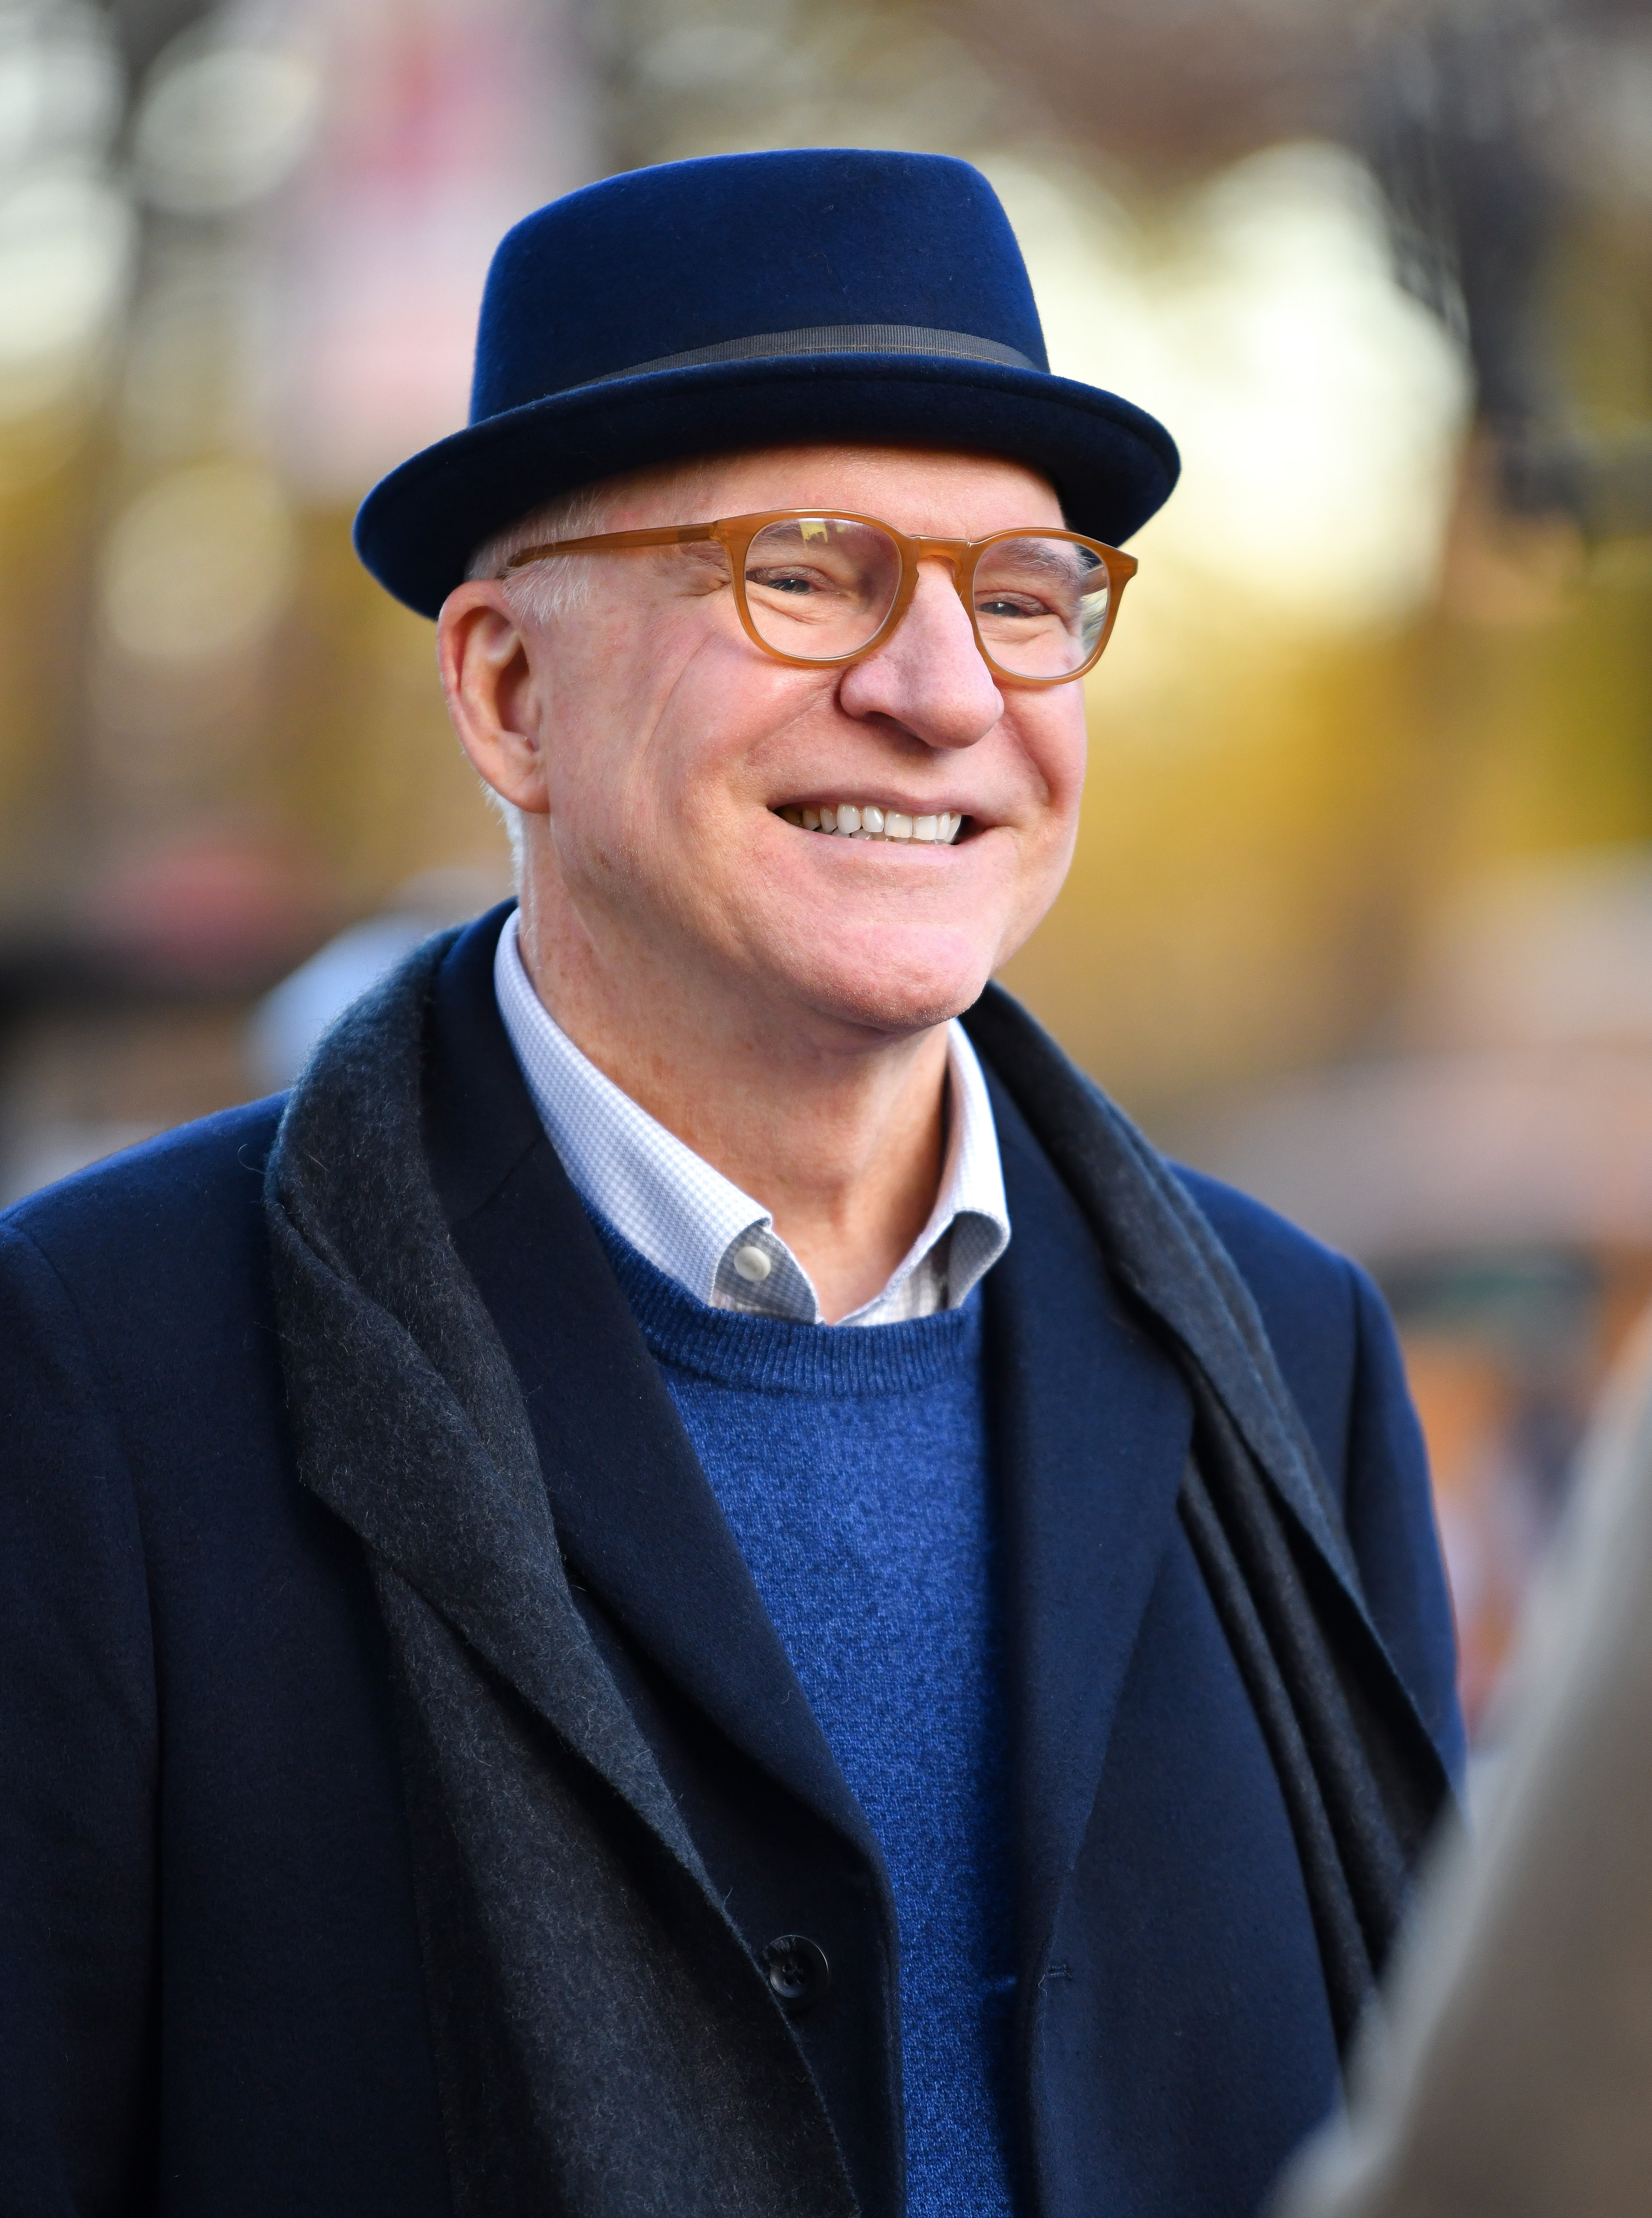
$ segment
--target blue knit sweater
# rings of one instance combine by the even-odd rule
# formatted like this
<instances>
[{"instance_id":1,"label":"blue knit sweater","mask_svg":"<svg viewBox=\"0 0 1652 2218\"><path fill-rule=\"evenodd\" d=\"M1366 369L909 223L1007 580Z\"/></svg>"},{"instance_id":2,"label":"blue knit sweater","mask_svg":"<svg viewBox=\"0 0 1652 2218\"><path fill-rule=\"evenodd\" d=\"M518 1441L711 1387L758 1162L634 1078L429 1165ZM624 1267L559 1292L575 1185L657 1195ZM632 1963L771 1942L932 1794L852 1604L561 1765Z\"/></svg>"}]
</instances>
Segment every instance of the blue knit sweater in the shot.
<instances>
[{"instance_id":1,"label":"blue knit sweater","mask_svg":"<svg viewBox=\"0 0 1652 2218\"><path fill-rule=\"evenodd\" d=\"M1011 2212L1008 2049L1012 1993L1000 1631L984 1401L980 1292L958 1310L894 1325L838 1330L712 1310L693 1298L600 1222L597 1228L673 1399L827 1740L883 1851L899 1918L909 2218L1003 2218Z\"/></svg>"}]
</instances>

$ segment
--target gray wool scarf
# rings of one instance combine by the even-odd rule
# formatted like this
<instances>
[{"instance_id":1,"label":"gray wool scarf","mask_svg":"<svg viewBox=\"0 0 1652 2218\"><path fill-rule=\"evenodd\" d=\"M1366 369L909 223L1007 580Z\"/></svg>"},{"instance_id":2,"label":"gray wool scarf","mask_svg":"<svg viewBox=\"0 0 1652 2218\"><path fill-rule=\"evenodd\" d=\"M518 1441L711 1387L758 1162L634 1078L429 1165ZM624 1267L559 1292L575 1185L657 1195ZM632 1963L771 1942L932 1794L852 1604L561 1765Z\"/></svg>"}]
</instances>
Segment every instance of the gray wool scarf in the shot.
<instances>
[{"instance_id":1,"label":"gray wool scarf","mask_svg":"<svg viewBox=\"0 0 1652 2218\"><path fill-rule=\"evenodd\" d=\"M429 941L332 1028L290 1096L266 1172L266 1205L283 1365L300 1478L362 1540L393 1657L418 1918L457 2218L845 2218L856 2204L829 2118L789 2024L715 1893L651 1753L592 1644L569 1592L525 1404L505 1350L453 1246L421 1143L421 1084L431 983L455 933ZM992 988L966 1022L1086 1216L1114 1272L1188 1376L1197 1424L1180 1511L1273 1754L1299 1845L1340 2033L1349 2033L1389 1942L1420 1843L1446 1788L1438 1758L1370 1622L1337 1512L1248 1292L1206 1221L1161 1160L1007 995Z\"/></svg>"},{"instance_id":2,"label":"gray wool scarf","mask_svg":"<svg viewBox=\"0 0 1652 2218\"><path fill-rule=\"evenodd\" d=\"M654 1760L599 1657L570 1595L523 1396L492 1321L455 1252L420 1143L420 1081L427 994L449 936L428 943L331 1030L290 1098L267 1169L266 1199L283 1363L300 1478L362 1540L393 1658L421 1942L457 2218L850 2218L856 2201L818 2091L781 2008L717 1899Z\"/></svg>"}]
</instances>

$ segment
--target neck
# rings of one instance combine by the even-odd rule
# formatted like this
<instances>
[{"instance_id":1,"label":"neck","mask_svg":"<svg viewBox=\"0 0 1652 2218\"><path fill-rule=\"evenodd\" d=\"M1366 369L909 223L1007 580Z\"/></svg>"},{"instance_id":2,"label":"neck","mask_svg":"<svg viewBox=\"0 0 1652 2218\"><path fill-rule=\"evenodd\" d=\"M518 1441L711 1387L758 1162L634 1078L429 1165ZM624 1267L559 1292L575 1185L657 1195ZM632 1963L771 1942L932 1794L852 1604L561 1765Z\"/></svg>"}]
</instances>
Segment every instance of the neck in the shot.
<instances>
[{"instance_id":1,"label":"neck","mask_svg":"<svg viewBox=\"0 0 1652 2218\"><path fill-rule=\"evenodd\" d=\"M652 1117L772 1214L775 1228L813 1280L826 1321L836 1322L877 1294L923 1229L935 1201L943 1165L947 1052L944 1026L894 1038L863 1026L750 997L674 973L656 951L593 942L560 901L536 897L530 881L523 889L519 930L523 960L540 1001L582 1053Z\"/></svg>"}]
</instances>

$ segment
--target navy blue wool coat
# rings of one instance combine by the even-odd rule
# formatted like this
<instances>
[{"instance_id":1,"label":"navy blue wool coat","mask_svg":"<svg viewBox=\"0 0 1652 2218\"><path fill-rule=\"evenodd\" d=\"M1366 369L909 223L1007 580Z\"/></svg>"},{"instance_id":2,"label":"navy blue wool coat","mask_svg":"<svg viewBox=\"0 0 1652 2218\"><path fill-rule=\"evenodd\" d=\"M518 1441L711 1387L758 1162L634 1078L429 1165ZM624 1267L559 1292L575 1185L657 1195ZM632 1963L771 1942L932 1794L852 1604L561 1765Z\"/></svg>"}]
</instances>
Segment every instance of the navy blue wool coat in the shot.
<instances>
[{"instance_id":1,"label":"navy blue wool coat","mask_svg":"<svg viewBox=\"0 0 1652 2218\"><path fill-rule=\"evenodd\" d=\"M260 1178L281 1106L267 1100L185 1129L19 1205L0 1228L0 2217L446 2218L452 2207L415 1910L386 1644L358 1541L296 1480L273 1316ZM1037 2218L1249 2218L1285 2156L1334 2099L1337 2055L1297 1856L1269 1757L1175 1510L1192 1416L1179 1370L1119 1296L1077 1208L1001 1089L994 1092L1014 1241L986 1283L993 1446L1004 1533L1019 1996L1016 2075L1023 2199ZM868 2218L900 2218L900 2091L892 1937L841 1797L774 1700L774 1635L609 1267L528 1100L492 997L492 917L460 939L438 976L424 1140L455 1245L499 1329L523 1387L578 1601L753 1950L789 1931L817 1938L834 1967L831 1994L797 2025ZM1250 1286L1344 1512L1373 1615L1449 1764L1460 1757L1451 1628L1419 1436L1385 1311L1363 1275L1249 1200L1191 1173L1186 1179Z\"/></svg>"}]
</instances>

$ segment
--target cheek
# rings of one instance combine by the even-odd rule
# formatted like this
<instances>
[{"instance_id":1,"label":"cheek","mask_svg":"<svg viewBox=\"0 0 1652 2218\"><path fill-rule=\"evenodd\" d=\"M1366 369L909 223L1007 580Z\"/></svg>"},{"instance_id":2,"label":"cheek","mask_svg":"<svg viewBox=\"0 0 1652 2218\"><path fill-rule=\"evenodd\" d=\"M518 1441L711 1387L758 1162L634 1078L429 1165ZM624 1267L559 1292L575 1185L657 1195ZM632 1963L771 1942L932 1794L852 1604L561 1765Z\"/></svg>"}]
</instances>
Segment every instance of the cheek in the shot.
<instances>
[{"instance_id":1,"label":"cheek","mask_svg":"<svg viewBox=\"0 0 1652 2218\"><path fill-rule=\"evenodd\" d=\"M759 659L743 640L716 638L702 641L680 662L656 701L646 744L637 751L637 806L653 805L698 827L746 815L764 790L776 757L785 759L795 742L795 727L821 691L820 682Z\"/></svg>"},{"instance_id":2,"label":"cheek","mask_svg":"<svg viewBox=\"0 0 1652 2218\"><path fill-rule=\"evenodd\" d=\"M1071 863L1076 842L1087 760L1087 732L1083 703L1068 700L1063 693L1047 696L1024 738L1024 758L1040 795L1036 834L1019 848L1018 883L1011 902L1018 920L1012 932L1018 939L1038 920L1058 895Z\"/></svg>"},{"instance_id":3,"label":"cheek","mask_svg":"<svg viewBox=\"0 0 1652 2218\"><path fill-rule=\"evenodd\" d=\"M795 705L774 697L790 673L757 661L743 640L730 641L692 612L678 623L666 618L645 636L623 625L609 625L581 640L579 654L562 665L550 716L551 807L565 868L581 875L642 879L659 886L685 877L703 889L731 839L730 820L747 809L765 741L794 719Z\"/></svg>"},{"instance_id":4,"label":"cheek","mask_svg":"<svg viewBox=\"0 0 1652 2218\"><path fill-rule=\"evenodd\" d=\"M553 814L562 817L570 837L600 822L612 823L618 803L635 792L689 653L646 622L644 614L597 608L571 611L548 641L549 671L542 733Z\"/></svg>"},{"instance_id":5,"label":"cheek","mask_svg":"<svg viewBox=\"0 0 1652 2218\"><path fill-rule=\"evenodd\" d=\"M1036 815L1041 833L1040 847L1068 850L1075 835L1087 761L1087 729L1083 701L1076 688L1055 690L1029 703L1016 721L1016 737L1028 786L1036 796Z\"/></svg>"},{"instance_id":6,"label":"cheek","mask_svg":"<svg viewBox=\"0 0 1652 2218\"><path fill-rule=\"evenodd\" d=\"M1040 756L1056 811L1075 816L1082 794L1087 763L1088 732L1085 701L1081 689L1076 685L1049 696L1049 720Z\"/></svg>"}]
</instances>

